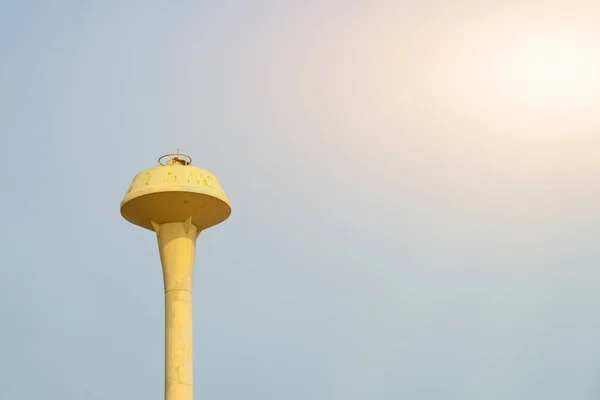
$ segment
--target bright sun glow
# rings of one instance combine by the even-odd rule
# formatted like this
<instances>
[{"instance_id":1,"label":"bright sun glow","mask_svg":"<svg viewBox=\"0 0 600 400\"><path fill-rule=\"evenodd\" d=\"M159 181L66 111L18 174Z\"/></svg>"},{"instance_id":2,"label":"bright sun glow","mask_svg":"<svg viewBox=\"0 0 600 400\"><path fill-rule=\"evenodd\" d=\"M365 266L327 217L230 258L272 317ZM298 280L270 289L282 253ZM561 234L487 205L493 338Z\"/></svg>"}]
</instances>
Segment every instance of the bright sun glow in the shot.
<instances>
[{"instance_id":1,"label":"bright sun glow","mask_svg":"<svg viewBox=\"0 0 600 400\"><path fill-rule=\"evenodd\" d=\"M585 53L576 49L547 47L534 49L524 57L522 76L527 90L535 95L546 95L571 96L583 91L592 83L597 72L593 60Z\"/></svg>"},{"instance_id":2,"label":"bright sun glow","mask_svg":"<svg viewBox=\"0 0 600 400\"><path fill-rule=\"evenodd\" d=\"M546 38L545 40L525 41L503 57L505 71L503 80L505 85L512 87L512 93L531 104L538 106L566 108L575 107L598 100L598 92L600 80L600 66L597 48L588 42L571 38L571 40Z\"/></svg>"}]
</instances>

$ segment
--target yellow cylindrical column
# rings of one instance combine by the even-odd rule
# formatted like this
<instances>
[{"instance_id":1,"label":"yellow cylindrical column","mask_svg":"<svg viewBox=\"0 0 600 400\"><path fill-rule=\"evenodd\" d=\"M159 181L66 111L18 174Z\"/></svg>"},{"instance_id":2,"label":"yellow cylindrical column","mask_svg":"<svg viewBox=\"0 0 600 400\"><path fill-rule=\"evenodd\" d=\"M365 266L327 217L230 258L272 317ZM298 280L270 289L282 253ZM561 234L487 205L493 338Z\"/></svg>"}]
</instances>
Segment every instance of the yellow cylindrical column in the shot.
<instances>
[{"instance_id":1,"label":"yellow cylindrical column","mask_svg":"<svg viewBox=\"0 0 600 400\"><path fill-rule=\"evenodd\" d=\"M165 400L193 400L193 370L192 303L192 285L195 249L195 243L199 233L196 226L192 222L190 217L184 222L179 222L160 224L152 223L157 234L164 280L165 298Z\"/></svg>"}]
</instances>

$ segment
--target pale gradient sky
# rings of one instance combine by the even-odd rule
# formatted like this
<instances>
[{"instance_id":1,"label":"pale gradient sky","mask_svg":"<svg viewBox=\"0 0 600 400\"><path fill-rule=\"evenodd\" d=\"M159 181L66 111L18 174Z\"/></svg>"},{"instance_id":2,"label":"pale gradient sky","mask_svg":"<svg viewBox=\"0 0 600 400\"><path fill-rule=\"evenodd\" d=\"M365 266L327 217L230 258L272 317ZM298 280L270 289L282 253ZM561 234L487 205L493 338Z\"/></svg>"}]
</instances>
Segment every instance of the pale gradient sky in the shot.
<instances>
[{"instance_id":1,"label":"pale gradient sky","mask_svg":"<svg viewBox=\"0 0 600 400\"><path fill-rule=\"evenodd\" d=\"M376 399L439 400L591 400L600 398L600 97L600 6L593 2L439 1L126 1L72 1L4 1L0 7L0 124L5 182L0 207L4 211L0 250L4 261L0 285L0 400L119 400L163 398L163 298L161 273L155 236L122 220L118 206L133 176L176 148L191 155L197 165L216 173L234 205L231 219L200 236L194 285L195 393L199 400L357 400ZM546 73L545 66L568 55L575 65L568 72Z\"/></svg>"}]
</instances>

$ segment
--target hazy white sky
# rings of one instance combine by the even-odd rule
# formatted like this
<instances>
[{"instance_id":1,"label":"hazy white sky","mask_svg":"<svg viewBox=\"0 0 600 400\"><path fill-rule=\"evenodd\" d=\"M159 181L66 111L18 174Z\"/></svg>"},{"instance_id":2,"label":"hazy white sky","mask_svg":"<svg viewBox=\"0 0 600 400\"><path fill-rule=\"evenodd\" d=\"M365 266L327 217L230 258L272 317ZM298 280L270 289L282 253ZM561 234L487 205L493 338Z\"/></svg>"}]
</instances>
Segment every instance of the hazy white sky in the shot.
<instances>
[{"instance_id":1,"label":"hazy white sky","mask_svg":"<svg viewBox=\"0 0 600 400\"><path fill-rule=\"evenodd\" d=\"M592 2L324 1L284 2L252 1L207 2L151 1L4 2L0 7L0 128L4 152L5 183L0 202L4 214L0 250L4 260L0 290L0 399L96 400L163 399L163 301L161 273L155 236L122 220L118 206L134 174L153 165L159 155L179 149L193 156L195 164L216 173L234 205L231 220L200 235L194 284L195 394L202 399L390 399L589 400L600 397L600 316L596 310L600 280L600 157L600 7Z\"/></svg>"}]
</instances>

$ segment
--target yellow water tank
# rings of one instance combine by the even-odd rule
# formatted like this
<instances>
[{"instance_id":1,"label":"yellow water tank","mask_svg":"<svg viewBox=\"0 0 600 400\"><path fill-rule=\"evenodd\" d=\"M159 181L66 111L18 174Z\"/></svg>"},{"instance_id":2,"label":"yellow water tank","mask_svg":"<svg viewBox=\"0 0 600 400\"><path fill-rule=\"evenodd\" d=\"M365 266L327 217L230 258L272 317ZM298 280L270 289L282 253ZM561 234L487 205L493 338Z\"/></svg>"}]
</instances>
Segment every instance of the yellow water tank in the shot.
<instances>
[{"instance_id":1,"label":"yellow water tank","mask_svg":"<svg viewBox=\"0 0 600 400\"><path fill-rule=\"evenodd\" d=\"M218 180L214 174L206 170L191 165L191 157L181 154L168 154L158 159L158 165L142 172L135 176L121 204L121 214L125 219L134 224L150 230L154 230L152 222L159 224L170 222L183 221L190 217L193 223L200 231L220 223L227 219L231 213L230 203Z\"/></svg>"},{"instance_id":2,"label":"yellow water tank","mask_svg":"<svg viewBox=\"0 0 600 400\"><path fill-rule=\"evenodd\" d=\"M192 166L190 157L182 154L168 154L158 159L158 166L146 170L135 176L121 204L121 214L128 222L156 232L163 274L165 302L165 400L193 400L193 370L192 295L194 263L197 237L201 231L224 221L231 214L231 206L217 178L209 171Z\"/></svg>"}]
</instances>

